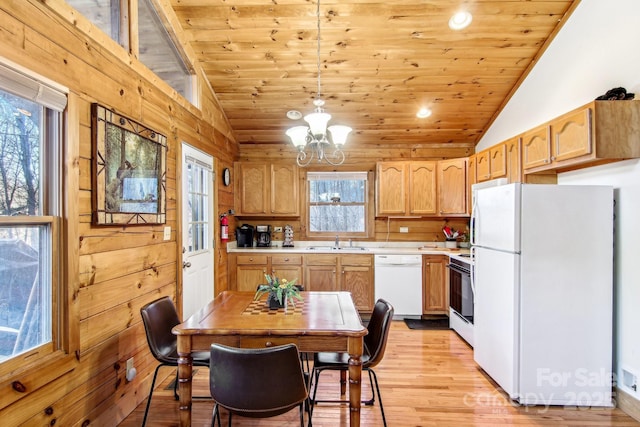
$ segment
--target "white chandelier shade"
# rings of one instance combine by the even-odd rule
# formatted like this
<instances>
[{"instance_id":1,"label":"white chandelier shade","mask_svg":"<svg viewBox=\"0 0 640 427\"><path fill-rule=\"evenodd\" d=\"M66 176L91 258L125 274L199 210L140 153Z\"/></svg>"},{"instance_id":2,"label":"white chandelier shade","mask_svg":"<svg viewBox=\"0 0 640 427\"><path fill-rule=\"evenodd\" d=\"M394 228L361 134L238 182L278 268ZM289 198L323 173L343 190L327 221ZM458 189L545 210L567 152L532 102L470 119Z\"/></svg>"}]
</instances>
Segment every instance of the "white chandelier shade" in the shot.
<instances>
[{"instance_id":1,"label":"white chandelier shade","mask_svg":"<svg viewBox=\"0 0 640 427\"><path fill-rule=\"evenodd\" d=\"M317 96L313 103L315 107L315 111L303 117L309 126L295 126L287 130L286 134L291 140L294 146L298 149L297 162L298 166L307 166L315 156L319 163L323 160L332 165L339 165L344 162L345 156L342 150L348 135L352 130L349 126L335 125L327 127L328 123L332 116L323 110L324 102L320 96L321 88L320 45L320 0L317 0L317 26L318 30L317 41L317 81L318 87ZM331 154L324 153L332 146L334 150ZM327 129L330 133L331 138L327 138Z\"/></svg>"}]
</instances>

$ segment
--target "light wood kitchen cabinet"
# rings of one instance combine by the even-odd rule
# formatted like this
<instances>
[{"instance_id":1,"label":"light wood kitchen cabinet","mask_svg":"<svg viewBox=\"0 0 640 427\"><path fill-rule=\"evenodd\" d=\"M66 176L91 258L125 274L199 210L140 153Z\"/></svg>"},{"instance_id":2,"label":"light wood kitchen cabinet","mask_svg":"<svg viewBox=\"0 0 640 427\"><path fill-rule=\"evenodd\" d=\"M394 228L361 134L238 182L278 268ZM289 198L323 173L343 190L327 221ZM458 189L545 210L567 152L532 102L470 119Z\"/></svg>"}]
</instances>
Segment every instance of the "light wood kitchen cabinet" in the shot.
<instances>
[{"instance_id":1,"label":"light wood kitchen cabinet","mask_svg":"<svg viewBox=\"0 0 640 427\"><path fill-rule=\"evenodd\" d=\"M508 140L504 143L506 155L506 175L509 183L522 182L521 150L520 148L521 140L519 136Z\"/></svg>"},{"instance_id":2,"label":"light wood kitchen cabinet","mask_svg":"<svg viewBox=\"0 0 640 427\"><path fill-rule=\"evenodd\" d=\"M478 182L482 182L490 179L491 172L490 167L490 154L488 150L483 150L483 151L476 153L476 174Z\"/></svg>"},{"instance_id":3,"label":"light wood kitchen cabinet","mask_svg":"<svg viewBox=\"0 0 640 427\"><path fill-rule=\"evenodd\" d=\"M506 148L506 143L502 143L496 145L489 148L489 153L490 179L495 179L505 177L507 176Z\"/></svg>"},{"instance_id":4,"label":"light wood kitchen cabinet","mask_svg":"<svg viewBox=\"0 0 640 427\"><path fill-rule=\"evenodd\" d=\"M304 260L305 289L312 291L350 291L356 307L361 312L370 312L373 308L374 291L373 286L374 272L372 255L360 255L346 254L342 255L323 254L305 255Z\"/></svg>"},{"instance_id":5,"label":"light wood kitchen cabinet","mask_svg":"<svg viewBox=\"0 0 640 427\"><path fill-rule=\"evenodd\" d=\"M377 172L376 183L377 187L376 208L376 216L414 216L437 215L437 192L436 177L437 163L433 161L421 161L419 162L382 162L377 164Z\"/></svg>"},{"instance_id":6,"label":"light wood kitchen cabinet","mask_svg":"<svg viewBox=\"0 0 640 427\"><path fill-rule=\"evenodd\" d=\"M459 158L457 159L444 160L438 162L438 202L439 214L442 216L464 216L468 215L467 200L467 167L466 158Z\"/></svg>"},{"instance_id":7,"label":"light wood kitchen cabinet","mask_svg":"<svg viewBox=\"0 0 640 427\"><path fill-rule=\"evenodd\" d=\"M468 215L467 208L467 171L466 158L439 161L378 162L377 166L376 187L376 216L457 216Z\"/></svg>"},{"instance_id":8,"label":"light wood kitchen cabinet","mask_svg":"<svg viewBox=\"0 0 640 427\"><path fill-rule=\"evenodd\" d=\"M289 255L275 254L270 257L271 264L270 265L270 272L280 278L283 278L289 281L297 279L296 283L301 284L303 279L302 262L302 255Z\"/></svg>"},{"instance_id":9,"label":"light wood kitchen cabinet","mask_svg":"<svg viewBox=\"0 0 640 427\"><path fill-rule=\"evenodd\" d=\"M476 168L477 182L482 182L493 179L501 178L507 176L507 147L505 143L501 143L493 146L476 154L476 158L477 164Z\"/></svg>"},{"instance_id":10,"label":"light wood kitchen cabinet","mask_svg":"<svg viewBox=\"0 0 640 427\"><path fill-rule=\"evenodd\" d=\"M257 285L265 283L265 275L269 270L268 256L264 255L243 254L235 257L235 271L236 275L235 280L235 286L233 289L240 291L256 291Z\"/></svg>"},{"instance_id":11,"label":"light wood kitchen cabinet","mask_svg":"<svg viewBox=\"0 0 640 427\"><path fill-rule=\"evenodd\" d=\"M446 266L449 259L447 256L437 255L423 255L423 314L448 314L449 300L447 281L448 276Z\"/></svg>"},{"instance_id":12,"label":"light wood kitchen cabinet","mask_svg":"<svg viewBox=\"0 0 640 427\"><path fill-rule=\"evenodd\" d=\"M545 166L549 164L551 158L550 143L549 126L545 125L525 132L521 135L522 141L522 161L523 169L526 173L527 170Z\"/></svg>"},{"instance_id":13,"label":"light wood kitchen cabinet","mask_svg":"<svg viewBox=\"0 0 640 427\"><path fill-rule=\"evenodd\" d=\"M423 162L410 162L409 167L408 193L409 203L408 215L437 215L437 187L436 183L437 171L437 163L434 161L425 161Z\"/></svg>"},{"instance_id":14,"label":"light wood kitchen cabinet","mask_svg":"<svg viewBox=\"0 0 640 427\"><path fill-rule=\"evenodd\" d=\"M335 291L339 289L338 278L338 255L320 254L315 255L305 255L304 260L304 281L305 289L311 291Z\"/></svg>"},{"instance_id":15,"label":"light wood kitchen cabinet","mask_svg":"<svg viewBox=\"0 0 640 427\"><path fill-rule=\"evenodd\" d=\"M408 198L407 194L408 184L408 176L407 172L409 162L381 162L376 164L376 216L395 216L406 215Z\"/></svg>"},{"instance_id":16,"label":"light wood kitchen cabinet","mask_svg":"<svg viewBox=\"0 0 640 427\"><path fill-rule=\"evenodd\" d=\"M523 173L528 174L552 171L561 172L621 160L640 157L640 145L637 136L640 132L640 101L594 101L556 118L529 132L522 134Z\"/></svg>"},{"instance_id":17,"label":"light wood kitchen cabinet","mask_svg":"<svg viewBox=\"0 0 640 427\"><path fill-rule=\"evenodd\" d=\"M237 162L234 166L234 179L236 216L299 216L300 212L298 189L299 173L297 165L287 164L252 162Z\"/></svg>"},{"instance_id":18,"label":"light wood kitchen cabinet","mask_svg":"<svg viewBox=\"0 0 640 427\"><path fill-rule=\"evenodd\" d=\"M374 303L374 290L373 286L374 280L373 255L340 255L341 286L339 290L351 292L353 300L358 310L362 312L372 312Z\"/></svg>"}]
</instances>

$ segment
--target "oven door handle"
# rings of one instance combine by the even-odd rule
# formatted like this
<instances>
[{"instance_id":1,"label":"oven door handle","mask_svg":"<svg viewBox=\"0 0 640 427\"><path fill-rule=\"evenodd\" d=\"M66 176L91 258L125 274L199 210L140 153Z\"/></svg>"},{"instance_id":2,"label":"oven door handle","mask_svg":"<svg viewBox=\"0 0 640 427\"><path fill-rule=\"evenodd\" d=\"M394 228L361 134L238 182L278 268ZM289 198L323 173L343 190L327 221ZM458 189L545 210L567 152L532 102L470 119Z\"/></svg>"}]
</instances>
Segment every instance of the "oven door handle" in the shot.
<instances>
[{"instance_id":1,"label":"oven door handle","mask_svg":"<svg viewBox=\"0 0 640 427\"><path fill-rule=\"evenodd\" d=\"M446 267L450 268L450 269L463 274L469 275L471 274L469 270L466 270L454 264L447 264Z\"/></svg>"}]
</instances>

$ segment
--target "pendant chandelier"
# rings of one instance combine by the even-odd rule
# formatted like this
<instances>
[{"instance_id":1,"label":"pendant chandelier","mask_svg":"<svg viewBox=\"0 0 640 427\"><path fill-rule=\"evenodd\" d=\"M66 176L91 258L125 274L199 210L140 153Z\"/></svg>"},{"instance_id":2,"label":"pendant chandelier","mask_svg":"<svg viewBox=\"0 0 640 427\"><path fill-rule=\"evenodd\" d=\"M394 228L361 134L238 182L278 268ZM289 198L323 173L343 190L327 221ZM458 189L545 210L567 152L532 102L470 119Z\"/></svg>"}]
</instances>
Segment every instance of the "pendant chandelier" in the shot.
<instances>
[{"instance_id":1,"label":"pendant chandelier","mask_svg":"<svg viewBox=\"0 0 640 427\"><path fill-rule=\"evenodd\" d=\"M320 0L317 0L317 91L316 98L313 102L315 111L303 117L309 126L297 126L287 129L286 134L291 140L294 146L298 149L297 162L299 166L308 166L314 157L320 162L325 161L334 166L342 164L346 158L341 148L346 142L347 136L352 129L348 126L334 125L327 128L327 124L332 117L323 110L324 102L321 98L321 77L320 44L321 39L320 30ZM289 112L288 116L294 115L299 112ZM330 138L326 131L330 131Z\"/></svg>"}]
</instances>

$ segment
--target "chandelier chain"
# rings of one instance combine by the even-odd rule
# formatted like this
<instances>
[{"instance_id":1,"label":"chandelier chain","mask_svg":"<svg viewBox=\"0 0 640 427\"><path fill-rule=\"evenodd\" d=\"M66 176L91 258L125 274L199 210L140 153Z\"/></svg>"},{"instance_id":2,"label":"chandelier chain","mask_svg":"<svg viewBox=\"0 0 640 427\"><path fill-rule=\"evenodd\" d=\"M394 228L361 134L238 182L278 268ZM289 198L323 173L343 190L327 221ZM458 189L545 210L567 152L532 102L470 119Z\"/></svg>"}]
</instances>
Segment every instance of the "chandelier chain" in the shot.
<instances>
[{"instance_id":1,"label":"chandelier chain","mask_svg":"<svg viewBox=\"0 0 640 427\"><path fill-rule=\"evenodd\" d=\"M321 40L321 36L320 13L320 0L318 0L317 3L317 87L317 99L320 99L321 95L321 62L320 58Z\"/></svg>"}]
</instances>

